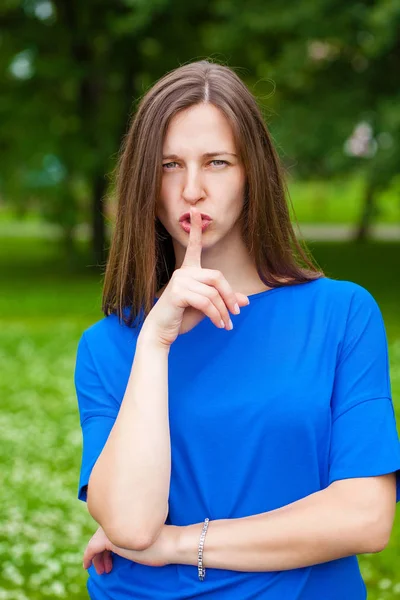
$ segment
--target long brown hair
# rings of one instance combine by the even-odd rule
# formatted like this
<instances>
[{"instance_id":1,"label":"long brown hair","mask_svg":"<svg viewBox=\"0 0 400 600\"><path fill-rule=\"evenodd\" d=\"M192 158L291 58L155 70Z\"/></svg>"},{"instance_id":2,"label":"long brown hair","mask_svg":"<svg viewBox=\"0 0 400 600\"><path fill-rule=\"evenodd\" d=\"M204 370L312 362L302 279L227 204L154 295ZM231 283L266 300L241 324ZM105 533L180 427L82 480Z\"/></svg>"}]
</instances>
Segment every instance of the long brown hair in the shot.
<instances>
[{"instance_id":1,"label":"long brown hair","mask_svg":"<svg viewBox=\"0 0 400 600\"><path fill-rule=\"evenodd\" d=\"M205 60L183 65L166 74L142 97L122 144L116 169L115 189L118 201L116 221L105 274L102 308L105 315L116 314L130 327L138 317L140 325L152 308L157 290L168 282L174 270L175 258L171 237L156 216L156 202L160 194L162 173L162 146L169 122L180 111L200 103L208 102L220 109L231 125L238 151L244 166L246 177L244 205L241 217L242 235L249 252L254 259L261 280L270 287L303 283L325 275L316 267L304 243L298 242L291 223L287 200L289 196L281 164L260 110L254 97L236 73L228 67Z\"/></svg>"}]
</instances>

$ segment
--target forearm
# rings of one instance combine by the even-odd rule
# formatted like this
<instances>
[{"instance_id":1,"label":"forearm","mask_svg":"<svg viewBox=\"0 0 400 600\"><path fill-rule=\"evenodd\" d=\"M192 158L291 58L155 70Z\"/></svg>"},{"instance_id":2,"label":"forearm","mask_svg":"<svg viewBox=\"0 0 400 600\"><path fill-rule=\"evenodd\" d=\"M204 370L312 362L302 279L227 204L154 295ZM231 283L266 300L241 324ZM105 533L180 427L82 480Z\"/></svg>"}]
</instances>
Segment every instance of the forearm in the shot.
<instances>
[{"instance_id":1,"label":"forearm","mask_svg":"<svg viewBox=\"0 0 400 600\"><path fill-rule=\"evenodd\" d=\"M88 503L90 512L112 541L123 546L138 547L153 537L165 521L167 512L171 469L171 457L168 406L168 349L153 342L151 338L140 334L137 343L132 369L118 416L104 448L93 469L89 483Z\"/></svg>"},{"instance_id":2,"label":"forearm","mask_svg":"<svg viewBox=\"0 0 400 600\"><path fill-rule=\"evenodd\" d=\"M276 571L300 568L360 553L373 551L375 524L369 521L367 513L348 502L347 506L333 493L327 488L281 508L268 512L237 519L229 519L210 521L206 535L203 553L203 563L205 567L243 571ZM180 528L179 542L171 562L196 566L197 562L198 544L202 528L202 522Z\"/></svg>"}]
</instances>

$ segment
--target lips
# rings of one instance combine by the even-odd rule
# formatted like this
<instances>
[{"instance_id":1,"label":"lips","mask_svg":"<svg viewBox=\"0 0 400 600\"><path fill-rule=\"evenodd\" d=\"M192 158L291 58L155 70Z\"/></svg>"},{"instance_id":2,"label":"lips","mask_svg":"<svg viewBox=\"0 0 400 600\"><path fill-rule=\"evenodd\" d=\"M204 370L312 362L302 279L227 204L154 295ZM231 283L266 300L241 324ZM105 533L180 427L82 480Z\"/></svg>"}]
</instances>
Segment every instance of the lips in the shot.
<instances>
[{"instance_id":1,"label":"lips","mask_svg":"<svg viewBox=\"0 0 400 600\"><path fill-rule=\"evenodd\" d=\"M180 222L180 224L182 228L186 233L190 233L191 228L191 224L189 220L184 220ZM202 219L202 232L205 232L208 227L211 223L211 219Z\"/></svg>"},{"instance_id":2,"label":"lips","mask_svg":"<svg viewBox=\"0 0 400 600\"><path fill-rule=\"evenodd\" d=\"M179 222L183 222L185 221L190 223L190 213L187 212L180 217ZM201 213L202 221L210 221L212 220L210 216L204 213Z\"/></svg>"}]
</instances>

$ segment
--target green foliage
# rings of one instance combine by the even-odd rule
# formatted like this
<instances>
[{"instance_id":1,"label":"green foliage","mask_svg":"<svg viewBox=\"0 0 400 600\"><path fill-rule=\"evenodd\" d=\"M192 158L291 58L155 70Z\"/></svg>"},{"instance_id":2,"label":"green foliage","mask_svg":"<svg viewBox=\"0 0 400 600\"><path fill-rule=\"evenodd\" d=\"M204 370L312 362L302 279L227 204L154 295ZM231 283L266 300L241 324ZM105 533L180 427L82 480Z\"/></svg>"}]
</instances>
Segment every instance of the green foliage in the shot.
<instances>
[{"instance_id":1,"label":"green foliage","mask_svg":"<svg viewBox=\"0 0 400 600\"><path fill-rule=\"evenodd\" d=\"M0 166L0 186L4 198L18 204L22 213L27 205L37 206L46 218L71 228L79 221L91 221L91 209L96 182L111 173L119 146L135 103L153 81L180 59L176 44L183 46L190 55L196 53L197 35L187 31L186 23L207 14L199 0L182 6L178 16L166 0L155 0L147 2L123 0L112 3L98 0L83 4L72 1L47 2L50 10L46 17L40 10L40 3L34 0L11 3L0 8L0 24L2 31L0 117L4 123L0 135L4 158Z\"/></svg>"},{"instance_id":2,"label":"green foliage","mask_svg":"<svg viewBox=\"0 0 400 600\"><path fill-rule=\"evenodd\" d=\"M280 152L289 170L296 176L320 178L361 170L375 191L385 189L397 173L399 158L400 121L398 77L400 4L386 1L349 3L335 0L309 1L285 4L272 0L266 5L259 0L219 0L206 4L200 0L185 3L180 0L94 0L84 3L61 0L9 0L0 6L1 45L0 62L0 142L2 153L0 168L0 191L6 200L18 206L22 215L30 206L38 208L46 219L63 224L69 236L78 222L92 222L93 208L102 213L101 197L106 191L121 141L135 104L152 83L166 72L185 62L207 57L231 65L244 79L260 101ZM362 143L355 138L363 133L368 137Z\"/></svg>"},{"instance_id":3,"label":"green foliage","mask_svg":"<svg viewBox=\"0 0 400 600\"><path fill-rule=\"evenodd\" d=\"M1 398L6 399L1 411L2 442L0 452L2 467L2 517L0 529L0 550L2 566L0 581L1 597L5 599L38 600L44 598L72 598L77 600L84 597L85 574L82 568L82 556L85 540L89 540L94 528L85 506L75 500L76 474L80 470L79 457L81 438L71 375L74 362L74 354L79 328L76 324L61 319L35 333L22 323L9 324L7 328L2 327L0 356L5 374L0 383Z\"/></svg>"},{"instance_id":4,"label":"green foliage","mask_svg":"<svg viewBox=\"0 0 400 600\"><path fill-rule=\"evenodd\" d=\"M285 4L285 10L277 0L268 2L268 8L258 0L247 1L244 10L239 1L220 0L216 5L215 12L224 15L224 22L214 22L209 29L209 49L229 54L229 64L242 66L246 80L265 108L265 112L288 167L301 176L324 177L361 168L379 187L386 187L396 173L399 162L399 104L398 69L400 50L398 39L398 29L400 18L400 5L383 0L373 3L364 2L350 3L328 0ZM347 155L344 151L345 142L352 136L355 125L366 121L372 128L372 136L361 155Z\"/></svg>"}]
</instances>

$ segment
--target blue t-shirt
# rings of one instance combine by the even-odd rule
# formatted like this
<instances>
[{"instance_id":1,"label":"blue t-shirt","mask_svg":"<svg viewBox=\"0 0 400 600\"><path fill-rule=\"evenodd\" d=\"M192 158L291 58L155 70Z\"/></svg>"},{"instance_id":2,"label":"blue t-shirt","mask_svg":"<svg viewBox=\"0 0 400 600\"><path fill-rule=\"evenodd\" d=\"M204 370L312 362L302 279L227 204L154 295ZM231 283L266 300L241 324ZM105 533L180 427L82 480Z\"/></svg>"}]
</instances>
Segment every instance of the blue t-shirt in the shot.
<instances>
[{"instance_id":1,"label":"blue t-shirt","mask_svg":"<svg viewBox=\"0 0 400 600\"><path fill-rule=\"evenodd\" d=\"M386 335L380 309L370 293L356 283L323 278L311 282L250 294L250 304L232 317L234 330L218 329L207 316L191 331L178 337L171 347L169 355L169 411L172 463L167 524L181 526L215 519L234 519L274 510L327 487L335 480L381 475L397 471L397 501L400 497L400 448L391 396ZM114 555L111 574L97 575L93 566L89 570L88 588L91 598L97 600L182 600L192 598L223 600L365 600L366 592L356 555L308 567L285 571L251 572L206 568L205 581L199 581L196 566L174 564L158 567L145 566ZM84 501L90 473L106 441L117 415L130 374L138 331L119 323L117 316L111 315L100 320L84 332L78 346L75 379L83 437L83 454L78 497Z\"/></svg>"}]
</instances>

